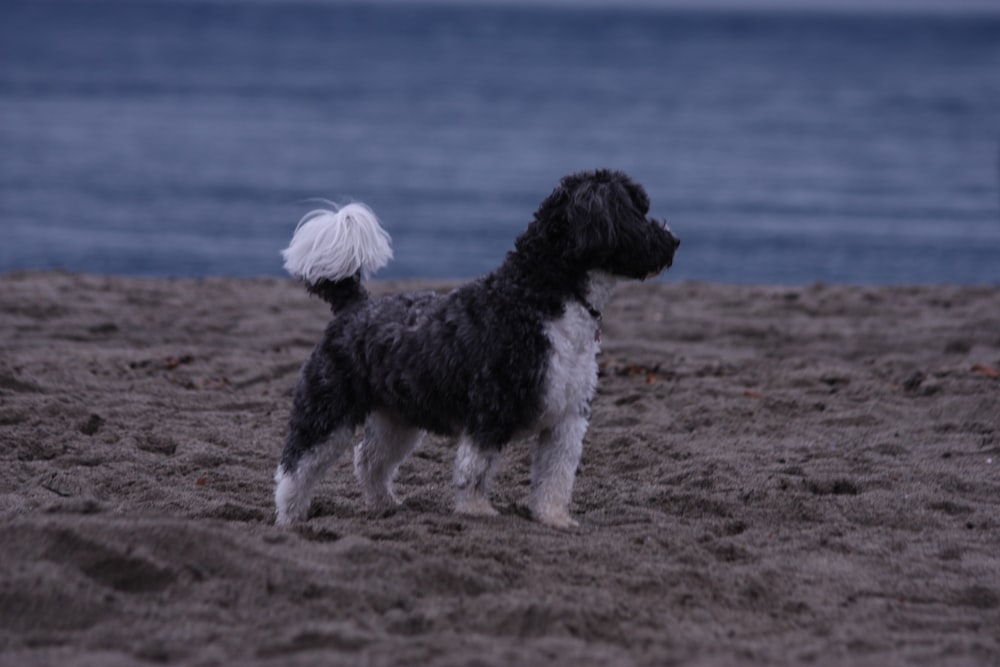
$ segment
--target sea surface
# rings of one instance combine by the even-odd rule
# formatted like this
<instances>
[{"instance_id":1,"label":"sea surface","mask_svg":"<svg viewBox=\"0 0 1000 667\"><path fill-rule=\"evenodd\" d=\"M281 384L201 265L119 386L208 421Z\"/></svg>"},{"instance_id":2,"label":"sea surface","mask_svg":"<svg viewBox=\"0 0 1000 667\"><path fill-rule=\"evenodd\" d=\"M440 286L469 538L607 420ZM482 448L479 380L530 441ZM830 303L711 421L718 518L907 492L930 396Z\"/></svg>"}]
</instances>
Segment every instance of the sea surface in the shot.
<instances>
[{"instance_id":1,"label":"sea surface","mask_svg":"<svg viewBox=\"0 0 1000 667\"><path fill-rule=\"evenodd\" d=\"M280 255L299 218L322 198L371 204L393 237L396 258L378 277L468 278L487 272L500 262L543 198L567 172L598 167L622 168L646 186L654 208L684 241L667 279L750 283L1000 283L1000 14L705 12L654 9L355 5L318 2L74 1L4 0L0 5L0 271L34 268L150 276L281 275Z\"/></svg>"}]
</instances>

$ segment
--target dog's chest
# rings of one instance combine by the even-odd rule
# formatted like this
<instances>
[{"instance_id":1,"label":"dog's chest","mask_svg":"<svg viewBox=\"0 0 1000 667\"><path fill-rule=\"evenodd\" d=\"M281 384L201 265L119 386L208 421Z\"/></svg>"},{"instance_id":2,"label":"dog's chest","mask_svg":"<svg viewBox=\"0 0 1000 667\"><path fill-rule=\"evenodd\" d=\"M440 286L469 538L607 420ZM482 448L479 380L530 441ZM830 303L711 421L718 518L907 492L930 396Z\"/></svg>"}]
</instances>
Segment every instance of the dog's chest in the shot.
<instances>
[{"instance_id":1,"label":"dog's chest","mask_svg":"<svg viewBox=\"0 0 1000 667\"><path fill-rule=\"evenodd\" d=\"M597 367L596 356L600 349L599 322L579 303L567 304L564 314L547 325L546 333L551 345L547 367L542 417L543 425L547 426L562 420L568 416L589 414L589 405L596 389L597 377Z\"/></svg>"}]
</instances>

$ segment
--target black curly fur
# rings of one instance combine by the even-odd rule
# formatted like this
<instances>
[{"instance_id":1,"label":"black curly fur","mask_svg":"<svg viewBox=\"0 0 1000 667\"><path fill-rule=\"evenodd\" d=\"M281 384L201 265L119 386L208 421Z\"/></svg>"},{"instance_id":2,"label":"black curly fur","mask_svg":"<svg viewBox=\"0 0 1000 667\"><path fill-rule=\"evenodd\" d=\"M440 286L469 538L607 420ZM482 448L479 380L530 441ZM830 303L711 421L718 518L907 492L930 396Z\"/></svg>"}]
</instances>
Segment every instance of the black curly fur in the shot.
<instances>
[{"instance_id":1,"label":"black curly fur","mask_svg":"<svg viewBox=\"0 0 1000 667\"><path fill-rule=\"evenodd\" d=\"M559 317L572 299L586 303L589 272L597 270L628 278L643 278L670 266L678 241L662 223L646 217L650 203L644 189L622 173L602 170L568 175L541 204L531 223L497 270L448 294L412 293L369 299L357 276L333 283L324 281L309 288L332 304L335 312L322 340L304 366L295 393L288 438L280 463L291 472L305 453L326 439L335 428L359 426L374 410L384 410L421 429L440 434L467 433L480 448L499 449L520 430L529 427L539 415L551 344L545 333L545 324Z\"/></svg>"}]
</instances>

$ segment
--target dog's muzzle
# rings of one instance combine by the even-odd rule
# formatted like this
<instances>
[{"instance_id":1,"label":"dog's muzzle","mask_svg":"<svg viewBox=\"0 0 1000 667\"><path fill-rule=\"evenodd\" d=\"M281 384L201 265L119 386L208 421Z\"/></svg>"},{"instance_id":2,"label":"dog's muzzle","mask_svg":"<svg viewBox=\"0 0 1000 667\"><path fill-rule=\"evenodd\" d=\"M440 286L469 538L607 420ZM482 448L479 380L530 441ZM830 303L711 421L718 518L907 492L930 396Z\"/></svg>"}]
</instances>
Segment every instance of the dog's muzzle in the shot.
<instances>
[{"instance_id":1,"label":"dog's muzzle","mask_svg":"<svg viewBox=\"0 0 1000 667\"><path fill-rule=\"evenodd\" d=\"M644 280L658 275L672 266L675 253L680 244L680 240L670 229L665 221L650 218L646 221L651 224L644 230L645 234L631 247L632 255L624 259L623 263L619 267L618 275L630 276L636 279Z\"/></svg>"},{"instance_id":2,"label":"dog's muzzle","mask_svg":"<svg viewBox=\"0 0 1000 667\"><path fill-rule=\"evenodd\" d=\"M674 254L676 251L680 244L680 239L668 231L670 239L671 246L669 259L667 264L665 268L668 268L672 265Z\"/></svg>"},{"instance_id":3,"label":"dog's muzzle","mask_svg":"<svg viewBox=\"0 0 1000 667\"><path fill-rule=\"evenodd\" d=\"M680 239L677 237L664 225L664 229L667 233L668 237L668 251L665 263L654 273L650 274L650 277L658 274L672 266L674 255L680 244Z\"/></svg>"}]
</instances>

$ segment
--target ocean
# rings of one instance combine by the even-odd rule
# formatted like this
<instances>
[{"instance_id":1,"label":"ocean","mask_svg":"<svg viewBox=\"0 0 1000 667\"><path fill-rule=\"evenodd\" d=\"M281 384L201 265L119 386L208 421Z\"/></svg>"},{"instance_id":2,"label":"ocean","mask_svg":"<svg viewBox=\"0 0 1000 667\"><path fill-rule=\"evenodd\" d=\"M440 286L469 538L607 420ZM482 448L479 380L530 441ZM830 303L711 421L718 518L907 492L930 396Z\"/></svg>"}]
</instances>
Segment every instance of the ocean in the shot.
<instances>
[{"instance_id":1,"label":"ocean","mask_svg":"<svg viewBox=\"0 0 1000 667\"><path fill-rule=\"evenodd\" d=\"M503 6L357 5L328 2L199 2L192 0L5 0L0 6L0 270L47 269L147 276L281 276L280 251L316 198L369 203L392 235L396 258L378 278L468 278L488 272L500 262L541 201L565 173L600 167L623 169L647 187L657 217L665 217L683 242L667 281L697 280L735 283L1000 284L1000 15L752 12Z\"/></svg>"}]
</instances>

